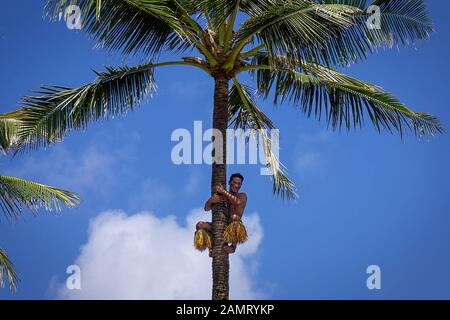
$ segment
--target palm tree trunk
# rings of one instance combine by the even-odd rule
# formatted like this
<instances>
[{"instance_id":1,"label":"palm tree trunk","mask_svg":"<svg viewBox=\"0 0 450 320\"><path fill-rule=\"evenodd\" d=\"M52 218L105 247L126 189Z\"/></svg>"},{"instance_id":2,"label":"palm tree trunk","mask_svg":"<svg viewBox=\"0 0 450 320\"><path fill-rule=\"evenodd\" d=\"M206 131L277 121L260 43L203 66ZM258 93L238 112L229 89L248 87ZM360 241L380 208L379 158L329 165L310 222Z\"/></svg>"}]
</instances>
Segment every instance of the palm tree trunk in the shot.
<instances>
[{"instance_id":1,"label":"palm tree trunk","mask_svg":"<svg viewBox=\"0 0 450 320\"><path fill-rule=\"evenodd\" d=\"M223 249L224 232L227 226L228 219L227 208L221 204L217 204L212 207L213 250L212 265L213 277L212 300L229 300L229 259L228 255ZM222 164L213 162L212 167L212 172L211 187L215 185L220 184L226 187L226 130L228 126L228 79L224 76L220 75L215 77L214 103L213 120L213 128L218 130L222 133L223 141L222 145L219 144L220 140L216 139L213 146L214 147L213 156L218 148L222 148Z\"/></svg>"}]
</instances>

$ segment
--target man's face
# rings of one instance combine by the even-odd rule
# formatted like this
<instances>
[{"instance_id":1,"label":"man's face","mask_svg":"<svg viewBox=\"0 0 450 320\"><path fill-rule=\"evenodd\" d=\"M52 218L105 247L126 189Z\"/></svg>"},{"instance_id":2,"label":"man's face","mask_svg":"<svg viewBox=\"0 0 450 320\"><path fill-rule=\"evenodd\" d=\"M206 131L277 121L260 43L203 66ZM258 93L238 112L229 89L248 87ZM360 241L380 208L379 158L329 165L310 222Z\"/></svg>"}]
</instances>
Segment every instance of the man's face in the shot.
<instances>
[{"instance_id":1,"label":"man's face","mask_svg":"<svg viewBox=\"0 0 450 320\"><path fill-rule=\"evenodd\" d=\"M241 187L242 183L241 179L237 177L233 177L229 184L230 184L230 190L235 193L238 193Z\"/></svg>"}]
</instances>

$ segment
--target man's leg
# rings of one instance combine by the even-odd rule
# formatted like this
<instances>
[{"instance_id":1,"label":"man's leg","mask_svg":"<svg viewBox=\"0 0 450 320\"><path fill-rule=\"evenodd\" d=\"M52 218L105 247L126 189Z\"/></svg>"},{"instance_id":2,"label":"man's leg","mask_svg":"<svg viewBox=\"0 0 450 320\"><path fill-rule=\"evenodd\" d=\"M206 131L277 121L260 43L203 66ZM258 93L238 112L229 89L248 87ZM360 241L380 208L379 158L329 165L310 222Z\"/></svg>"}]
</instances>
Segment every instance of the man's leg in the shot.
<instances>
[{"instance_id":1,"label":"man's leg","mask_svg":"<svg viewBox=\"0 0 450 320\"><path fill-rule=\"evenodd\" d=\"M224 249L228 254L232 254L233 253L236 251L237 244L235 243L224 243Z\"/></svg>"},{"instance_id":2,"label":"man's leg","mask_svg":"<svg viewBox=\"0 0 450 320\"><path fill-rule=\"evenodd\" d=\"M202 221L199 221L196 225L196 230L204 229L205 230L211 233L212 231L212 227L211 223Z\"/></svg>"}]
</instances>

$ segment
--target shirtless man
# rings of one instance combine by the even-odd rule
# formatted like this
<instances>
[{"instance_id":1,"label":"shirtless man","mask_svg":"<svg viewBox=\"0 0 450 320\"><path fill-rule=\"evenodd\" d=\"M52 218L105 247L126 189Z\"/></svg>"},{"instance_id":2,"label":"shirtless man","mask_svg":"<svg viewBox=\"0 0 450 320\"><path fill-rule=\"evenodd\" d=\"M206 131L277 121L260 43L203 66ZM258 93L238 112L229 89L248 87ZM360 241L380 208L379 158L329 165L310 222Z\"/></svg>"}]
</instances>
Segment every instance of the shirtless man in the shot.
<instances>
[{"instance_id":1,"label":"shirtless man","mask_svg":"<svg viewBox=\"0 0 450 320\"><path fill-rule=\"evenodd\" d=\"M246 193L239 193L244 178L239 172L231 175L229 182L230 191L226 191L223 186L219 185L213 187L213 194L206 202L204 208L205 211L210 211L212 206L212 205L226 201L228 205L228 210L229 222L241 220L247 201L247 197ZM201 221L196 224L196 230L204 229L212 234L212 223ZM224 244L224 250L228 253L234 253L236 249L236 242L231 244ZM210 251L210 257L211 255L211 249Z\"/></svg>"}]
</instances>

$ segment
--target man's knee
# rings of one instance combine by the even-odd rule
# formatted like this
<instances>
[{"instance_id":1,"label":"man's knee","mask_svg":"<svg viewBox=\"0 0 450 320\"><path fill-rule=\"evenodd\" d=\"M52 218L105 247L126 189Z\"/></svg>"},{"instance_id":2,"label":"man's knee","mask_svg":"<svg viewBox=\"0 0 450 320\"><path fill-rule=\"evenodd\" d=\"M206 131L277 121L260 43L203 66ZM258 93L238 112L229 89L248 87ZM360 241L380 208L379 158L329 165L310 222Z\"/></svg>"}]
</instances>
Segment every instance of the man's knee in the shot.
<instances>
[{"instance_id":1,"label":"man's knee","mask_svg":"<svg viewBox=\"0 0 450 320\"><path fill-rule=\"evenodd\" d=\"M196 230L205 229L206 229L206 223L202 221L199 221L196 225Z\"/></svg>"},{"instance_id":2,"label":"man's knee","mask_svg":"<svg viewBox=\"0 0 450 320\"><path fill-rule=\"evenodd\" d=\"M241 219L242 218L238 215L234 214L232 217L232 221L240 221Z\"/></svg>"}]
</instances>

